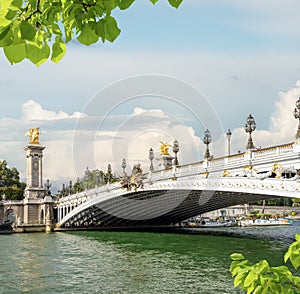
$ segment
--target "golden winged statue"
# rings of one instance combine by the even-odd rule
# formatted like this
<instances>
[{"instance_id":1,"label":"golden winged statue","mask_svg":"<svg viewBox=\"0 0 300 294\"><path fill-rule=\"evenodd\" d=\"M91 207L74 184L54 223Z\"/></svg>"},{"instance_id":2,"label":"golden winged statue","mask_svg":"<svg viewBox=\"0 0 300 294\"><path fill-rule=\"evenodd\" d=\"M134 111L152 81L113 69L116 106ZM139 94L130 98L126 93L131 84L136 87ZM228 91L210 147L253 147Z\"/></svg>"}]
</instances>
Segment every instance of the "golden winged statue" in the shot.
<instances>
[{"instance_id":1,"label":"golden winged statue","mask_svg":"<svg viewBox=\"0 0 300 294\"><path fill-rule=\"evenodd\" d=\"M39 138L40 132L40 128L33 128L29 129L26 133L25 136L27 136L31 139L30 140L29 144L39 144Z\"/></svg>"},{"instance_id":2,"label":"golden winged statue","mask_svg":"<svg viewBox=\"0 0 300 294\"><path fill-rule=\"evenodd\" d=\"M173 145L167 144L169 143L165 143L161 141L160 140L161 146L160 145L161 155L170 155L168 149Z\"/></svg>"}]
</instances>

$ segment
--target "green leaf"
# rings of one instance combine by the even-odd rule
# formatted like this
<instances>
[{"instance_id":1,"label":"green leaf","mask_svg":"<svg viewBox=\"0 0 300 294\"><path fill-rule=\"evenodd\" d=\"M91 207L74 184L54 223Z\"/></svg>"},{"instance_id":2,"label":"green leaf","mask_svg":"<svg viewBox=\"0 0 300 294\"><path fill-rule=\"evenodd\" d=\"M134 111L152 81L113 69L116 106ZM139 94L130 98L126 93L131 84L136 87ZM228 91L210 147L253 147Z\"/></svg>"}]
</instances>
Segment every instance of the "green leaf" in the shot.
<instances>
[{"instance_id":1,"label":"green leaf","mask_svg":"<svg viewBox=\"0 0 300 294\"><path fill-rule=\"evenodd\" d=\"M16 8L21 8L23 3L23 0L14 0L11 2L11 6L18 7Z\"/></svg>"},{"instance_id":2,"label":"green leaf","mask_svg":"<svg viewBox=\"0 0 300 294\"><path fill-rule=\"evenodd\" d=\"M245 258L242 254L238 253L234 253L230 255L231 260L244 260Z\"/></svg>"},{"instance_id":3,"label":"green leaf","mask_svg":"<svg viewBox=\"0 0 300 294\"><path fill-rule=\"evenodd\" d=\"M256 265L255 270L256 268L256 273L265 273L270 267L267 261L266 260L263 260L259 261Z\"/></svg>"},{"instance_id":4,"label":"green leaf","mask_svg":"<svg viewBox=\"0 0 300 294\"><path fill-rule=\"evenodd\" d=\"M36 31L34 27L26 21L23 20L20 25L21 38L27 40L31 40L35 37Z\"/></svg>"},{"instance_id":5,"label":"green leaf","mask_svg":"<svg viewBox=\"0 0 300 294\"><path fill-rule=\"evenodd\" d=\"M79 42L88 46L92 44L97 42L99 38L99 36L94 32L96 31L92 30L89 24L90 23L88 23L84 25L79 36L77 38Z\"/></svg>"},{"instance_id":6,"label":"green leaf","mask_svg":"<svg viewBox=\"0 0 300 294\"><path fill-rule=\"evenodd\" d=\"M5 55L12 65L20 62L27 57L27 53L26 46L25 42L18 44L14 44L10 46L4 48L4 51Z\"/></svg>"},{"instance_id":7,"label":"green leaf","mask_svg":"<svg viewBox=\"0 0 300 294\"><path fill-rule=\"evenodd\" d=\"M244 272L237 274L237 275L234 280L234 287L236 287L243 284L244 283L244 279L245 279L248 273L249 272Z\"/></svg>"},{"instance_id":8,"label":"green leaf","mask_svg":"<svg viewBox=\"0 0 300 294\"><path fill-rule=\"evenodd\" d=\"M106 20L102 19L96 23L95 27L95 31L98 36L101 37L103 43L105 40L105 21Z\"/></svg>"},{"instance_id":9,"label":"green leaf","mask_svg":"<svg viewBox=\"0 0 300 294\"><path fill-rule=\"evenodd\" d=\"M113 0L103 0L103 3L106 10L108 14L114 9L115 5L115 1Z\"/></svg>"},{"instance_id":10,"label":"green leaf","mask_svg":"<svg viewBox=\"0 0 300 294\"><path fill-rule=\"evenodd\" d=\"M4 47L9 46L13 43L13 35L11 31L11 27L10 25L6 27L0 34L0 47Z\"/></svg>"},{"instance_id":11,"label":"green leaf","mask_svg":"<svg viewBox=\"0 0 300 294\"><path fill-rule=\"evenodd\" d=\"M168 1L172 7L178 8L182 2L184 0L168 0Z\"/></svg>"},{"instance_id":12,"label":"green leaf","mask_svg":"<svg viewBox=\"0 0 300 294\"><path fill-rule=\"evenodd\" d=\"M105 37L107 41L113 42L119 35L121 31L118 27L117 24L116 20L112 17L111 16L107 16L105 19L105 26L104 24L105 30Z\"/></svg>"},{"instance_id":13,"label":"green leaf","mask_svg":"<svg viewBox=\"0 0 300 294\"><path fill-rule=\"evenodd\" d=\"M40 48L33 44L27 44L27 58L33 63L38 66L45 62L48 58L50 54L50 49L48 45L46 43Z\"/></svg>"},{"instance_id":14,"label":"green leaf","mask_svg":"<svg viewBox=\"0 0 300 294\"><path fill-rule=\"evenodd\" d=\"M119 0L119 4L118 5L121 10L124 10L129 8L135 0Z\"/></svg>"},{"instance_id":15,"label":"green leaf","mask_svg":"<svg viewBox=\"0 0 300 294\"><path fill-rule=\"evenodd\" d=\"M54 44L53 42L52 49L52 53L51 60L56 63L58 63L62 58L65 54L66 50L66 46L65 43L63 43L60 37L56 37L56 40Z\"/></svg>"},{"instance_id":16,"label":"green leaf","mask_svg":"<svg viewBox=\"0 0 300 294\"><path fill-rule=\"evenodd\" d=\"M244 284L245 287L249 287L254 281L256 281L258 277L257 274L254 273L250 271L245 279Z\"/></svg>"},{"instance_id":17,"label":"green leaf","mask_svg":"<svg viewBox=\"0 0 300 294\"><path fill-rule=\"evenodd\" d=\"M19 12L18 10L14 9L9 9L5 17L7 20L13 20Z\"/></svg>"},{"instance_id":18,"label":"green leaf","mask_svg":"<svg viewBox=\"0 0 300 294\"><path fill-rule=\"evenodd\" d=\"M298 255L294 255L290 257L290 260L295 269L297 269L300 265L300 256L298 252Z\"/></svg>"},{"instance_id":19,"label":"green leaf","mask_svg":"<svg viewBox=\"0 0 300 294\"><path fill-rule=\"evenodd\" d=\"M31 5L31 7L35 8L37 5L37 0L28 0Z\"/></svg>"},{"instance_id":20,"label":"green leaf","mask_svg":"<svg viewBox=\"0 0 300 294\"><path fill-rule=\"evenodd\" d=\"M253 294L261 294L263 290L263 287L261 286L260 286L256 287L256 288L253 292Z\"/></svg>"},{"instance_id":21,"label":"green leaf","mask_svg":"<svg viewBox=\"0 0 300 294\"><path fill-rule=\"evenodd\" d=\"M151 3L154 4L159 1L157 0L150 0Z\"/></svg>"}]
</instances>

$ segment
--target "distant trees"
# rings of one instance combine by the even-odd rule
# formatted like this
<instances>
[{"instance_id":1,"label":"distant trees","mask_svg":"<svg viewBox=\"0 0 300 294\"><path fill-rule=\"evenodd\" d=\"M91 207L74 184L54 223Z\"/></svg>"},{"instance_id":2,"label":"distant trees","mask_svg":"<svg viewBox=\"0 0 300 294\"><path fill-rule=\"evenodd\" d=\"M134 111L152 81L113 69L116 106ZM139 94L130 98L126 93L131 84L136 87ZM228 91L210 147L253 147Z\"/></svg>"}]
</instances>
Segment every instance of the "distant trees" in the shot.
<instances>
[{"instance_id":1,"label":"distant trees","mask_svg":"<svg viewBox=\"0 0 300 294\"><path fill-rule=\"evenodd\" d=\"M84 174L82 178L78 178L76 182L75 183L71 182L67 184L63 184L62 188L59 192L59 196L64 196L78 192L85 191L83 190L94 188L97 186L105 185L108 181L112 183L118 180L118 177L117 177L112 173L111 168L108 168L108 171L106 172L97 169L95 170L90 170L87 168L84 173Z\"/></svg>"},{"instance_id":2,"label":"distant trees","mask_svg":"<svg viewBox=\"0 0 300 294\"><path fill-rule=\"evenodd\" d=\"M298 206L293 204L297 202L297 199L295 198L286 198L280 197L282 198L276 198L269 200L265 200L265 205L270 206ZM259 205L263 205L263 201L258 201L251 204Z\"/></svg>"},{"instance_id":3,"label":"distant trees","mask_svg":"<svg viewBox=\"0 0 300 294\"><path fill-rule=\"evenodd\" d=\"M3 195L7 200L19 200L23 199L23 193L26 186L26 183L22 182L20 182L19 172L18 171L15 167L11 168L9 168L8 164L5 160L1 160L3 161L0 161L0 194L2 199Z\"/></svg>"}]
</instances>

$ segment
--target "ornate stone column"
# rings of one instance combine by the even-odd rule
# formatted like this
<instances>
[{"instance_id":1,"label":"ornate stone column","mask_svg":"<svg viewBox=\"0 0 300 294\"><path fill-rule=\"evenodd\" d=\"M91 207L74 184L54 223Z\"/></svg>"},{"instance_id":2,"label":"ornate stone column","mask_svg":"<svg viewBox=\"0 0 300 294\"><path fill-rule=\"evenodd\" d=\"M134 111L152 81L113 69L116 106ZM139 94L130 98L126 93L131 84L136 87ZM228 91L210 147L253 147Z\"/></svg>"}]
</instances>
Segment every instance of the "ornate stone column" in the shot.
<instances>
[{"instance_id":1,"label":"ornate stone column","mask_svg":"<svg viewBox=\"0 0 300 294\"><path fill-rule=\"evenodd\" d=\"M43 149L44 151L45 147L38 145L29 144L23 149L26 150L27 166L27 185L25 189L24 195L26 199L32 199L43 198L45 194L45 189L43 188L42 167Z\"/></svg>"}]
</instances>

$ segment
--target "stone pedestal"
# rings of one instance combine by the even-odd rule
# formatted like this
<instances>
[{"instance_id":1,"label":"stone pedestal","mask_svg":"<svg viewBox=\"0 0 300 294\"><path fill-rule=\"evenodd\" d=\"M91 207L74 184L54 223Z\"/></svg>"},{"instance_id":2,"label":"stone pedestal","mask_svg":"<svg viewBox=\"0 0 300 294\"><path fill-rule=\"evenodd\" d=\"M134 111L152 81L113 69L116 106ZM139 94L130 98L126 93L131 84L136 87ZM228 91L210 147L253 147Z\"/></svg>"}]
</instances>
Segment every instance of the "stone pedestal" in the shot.
<instances>
[{"instance_id":1,"label":"stone pedestal","mask_svg":"<svg viewBox=\"0 0 300 294\"><path fill-rule=\"evenodd\" d=\"M44 224L44 220L43 213L41 209L42 199L30 199L24 198L23 202L24 208L23 224Z\"/></svg>"},{"instance_id":2,"label":"stone pedestal","mask_svg":"<svg viewBox=\"0 0 300 294\"><path fill-rule=\"evenodd\" d=\"M53 200L51 196L45 196L45 190L43 186L43 165L42 167L43 150L46 148L38 144L30 144L23 149L26 150L27 166L27 185L24 192L24 201L23 199L24 211L23 224L26 226L31 225L40 226L44 226L44 230L48 231L52 231L53 209Z\"/></svg>"},{"instance_id":3,"label":"stone pedestal","mask_svg":"<svg viewBox=\"0 0 300 294\"><path fill-rule=\"evenodd\" d=\"M53 208L54 202L51 196L47 195L49 196L45 196L43 200L43 204L42 207L45 212L45 232L48 233L52 232L53 228L53 217L54 219L53 212Z\"/></svg>"},{"instance_id":4,"label":"stone pedestal","mask_svg":"<svg viewBox=\"0 0 300 294\"><path fill-rule=\"evenodd\" d=\"M24 192L24 197L27 199L43 199L45 195L45 190L43 187L42 161L44 147L38 144L30 144L25 147L27 160L27 185Z\"/></svg>"},{"instance_id":5,"label":"stone pedestal","mask_svg":"<svg viewBox=\"0 0 300 294\"><path fill-rule=\"evenodd\" d=\"M172 168L172 160L175 158L169 155L164 155L162 156L163 164L164 168L167 169Z\"/></svg>"}]
</instances>

